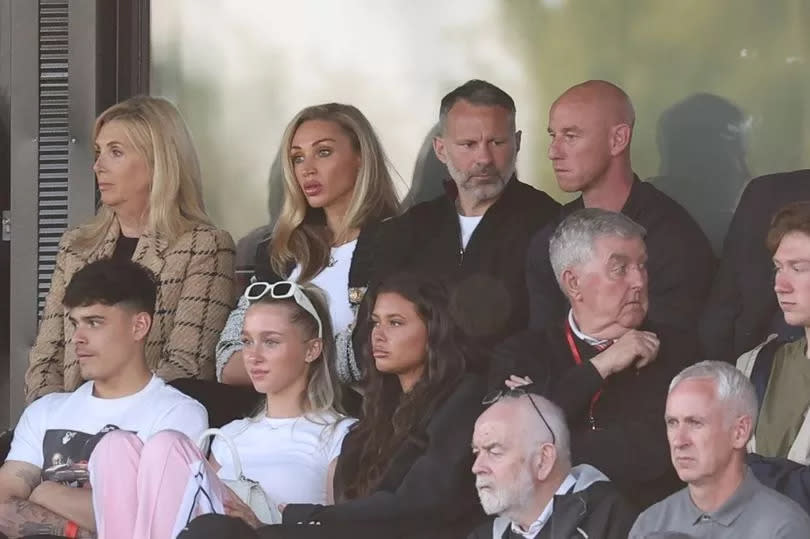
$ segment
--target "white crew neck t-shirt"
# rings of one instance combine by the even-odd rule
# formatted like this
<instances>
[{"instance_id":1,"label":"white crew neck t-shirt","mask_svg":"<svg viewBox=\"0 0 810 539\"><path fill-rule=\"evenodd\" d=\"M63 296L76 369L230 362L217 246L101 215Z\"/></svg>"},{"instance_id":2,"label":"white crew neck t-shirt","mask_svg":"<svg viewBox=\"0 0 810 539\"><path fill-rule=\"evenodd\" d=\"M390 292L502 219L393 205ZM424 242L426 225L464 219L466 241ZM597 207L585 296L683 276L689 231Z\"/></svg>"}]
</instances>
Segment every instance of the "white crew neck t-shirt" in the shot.
<instances>
[{"instance_id":1,"label":"white crew neck t-shirt","mask_svg":"<svg viewBox=\"0 0 810 539\"><path fill-rule=\"evenodd\" d=\"M350 427L356 420L347 418L334 425L336 418L332 416L321 416L312 420L302 416L293 418L273 418L265 417L236 420L224 426L222 430L235 444L245 478L257 481L273 503L304 503L327 504L327 486L329 465L340 453L343 440ZM222 479L236 479L232 455L226 443L219 438L214 438L211 449L212 454L221 467L216 474Z\"/></svg>"},{"instance_id":2,"label":"white crew neck t-shirt","mask_svg":"<svg viewBox=\"0 0 810 539\"><path fill-rule=\"evenodd\" d=\"M349 273L352 259L357 243L356 239L331 249L331 259L335 263L325 268L310 281L326 292L329 304L329 309L334 335L346 330L354 320L354 313L351 307L348 293ZM295 269L291 273L289 279L298 282L301 270L300 266L296 265Z\"/></svg>"},{"instance_id":3,"label":"white crew neck t-shirt","mask_svg":"<svg viewBox=\"0 0 810 539\"><path fill-rule=\"evenodd\" d=\"M8 459L30 463L42 469L42 479L81 484L87 479L87 465L92 451L105 432L118 429L133 432L145 442L156 432L169 429L179 431L195 441L208 424L207 412L202 404L165 383L161 378L153 375L145 387L136 393L125 397L109 399L93 396L93 381L87 381L72 393L50 393L33 402L24 411L16 427Z\"/></svg>"},{"instance_id":4,"label":"white crew neck t-shirt","mask_svg":"<svg viewBox=\"0 0 810 539\"><path fill-rule=\"evenodd\" d=\"M482 220L483 216L464 216L459 214L459 219L461 234L462 248L466 248L467 245L473 233Z\"/></svg>"}]
</instances>

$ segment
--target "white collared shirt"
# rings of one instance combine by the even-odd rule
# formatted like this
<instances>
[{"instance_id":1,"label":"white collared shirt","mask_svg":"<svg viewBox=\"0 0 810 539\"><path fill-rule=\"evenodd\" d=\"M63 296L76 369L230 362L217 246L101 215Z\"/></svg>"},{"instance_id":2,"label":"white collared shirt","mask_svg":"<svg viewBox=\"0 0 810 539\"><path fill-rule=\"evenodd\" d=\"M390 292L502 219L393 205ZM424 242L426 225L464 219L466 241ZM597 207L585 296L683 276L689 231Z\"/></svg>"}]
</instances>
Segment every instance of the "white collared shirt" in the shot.
<instances>
[{"instance_id":1,"label":"white collared shirt","mask_svg":"<svg viewBox=\"0 0 810 539\"><path fill-rule=\"evenodd\" d=\"M581 340L592 346L601 346L613 342L609 339L598 339L585 334L580 330L573 316L573 310L569 310L568 321L571 328L574 334Z\"/></svg>"},{"instance_id":2,"label":"white collared shirt","mask_svg":"<svg viewBox=\"0 0 810 539\"><path fill-rule=\"evenodd\" d=\"M532 539L538 535L553 513L553 505L554 499L552 497L543 510L537 520L534 521L526 531L523 531L516 523L512 522L511 526L513 533L517 534L527 539ZM575 478L569 473L565 478L555 493L555 495L562 495L568 493L576 483Z\"/></svg>"}]
</instances>

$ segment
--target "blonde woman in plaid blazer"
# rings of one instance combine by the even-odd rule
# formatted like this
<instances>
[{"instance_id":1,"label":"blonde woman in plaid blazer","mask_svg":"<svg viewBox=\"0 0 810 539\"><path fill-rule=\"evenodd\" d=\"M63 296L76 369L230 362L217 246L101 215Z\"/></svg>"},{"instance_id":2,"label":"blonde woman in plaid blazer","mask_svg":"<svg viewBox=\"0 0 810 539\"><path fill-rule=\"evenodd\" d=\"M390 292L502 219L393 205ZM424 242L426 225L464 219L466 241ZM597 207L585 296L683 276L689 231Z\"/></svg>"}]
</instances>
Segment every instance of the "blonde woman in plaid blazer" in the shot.
<instances>
[{"instance_id":1,"label":"blonde woman in plaid blazer","mask_svg":"<svg viewBox=\"0 0 810 539\"><path fill-rule=\"evenodd\" d=\"M55 267L36 341L30 353L26 381L26 397L29 402L47 393L73 390L83 383L74 347L68 344L73 330L64 315L62 303L65 288L74 274L85 265L101 258L126 256L152 270L159 281L154 321L146 346L147 364L159 376L167 380L189 377L207 379L214 378L214 347L234 302L234 244L229 234L212 226L204 208L198 159L187 127L174 105L164 99L142 96L132 98L109 108L97 119L94 131L96 158L94 169L101 197L99 212L91 222L65 233L61 239Z\"/></svg>"}]
</instances>

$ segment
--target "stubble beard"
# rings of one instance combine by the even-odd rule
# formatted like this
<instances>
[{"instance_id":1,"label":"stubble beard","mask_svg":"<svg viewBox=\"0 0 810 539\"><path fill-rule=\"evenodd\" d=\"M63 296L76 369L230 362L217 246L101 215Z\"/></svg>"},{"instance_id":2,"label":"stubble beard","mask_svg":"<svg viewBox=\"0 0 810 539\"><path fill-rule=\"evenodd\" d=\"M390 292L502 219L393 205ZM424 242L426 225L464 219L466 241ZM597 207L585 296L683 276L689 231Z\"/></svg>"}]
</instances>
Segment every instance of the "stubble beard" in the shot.
<instances>
[{"instance_id":1,"label":"stubble beard","mask_svg":"<svg viewBox=\"0 0 810 539\"><path fill-rule=\"evenodd\" d=\"M449 158L446 164L449 174L458 188L459 192L463 192L473 197L476 202L485 202L499 197L509 180L515 172L515 163L514 159L505 176L500 175L499 171L493 167L491 168L466 172L456 168ZM485 183L475 183L471 177L479 174L487 174L491 175L491 179Z\"/></svg>"}]
</instances>

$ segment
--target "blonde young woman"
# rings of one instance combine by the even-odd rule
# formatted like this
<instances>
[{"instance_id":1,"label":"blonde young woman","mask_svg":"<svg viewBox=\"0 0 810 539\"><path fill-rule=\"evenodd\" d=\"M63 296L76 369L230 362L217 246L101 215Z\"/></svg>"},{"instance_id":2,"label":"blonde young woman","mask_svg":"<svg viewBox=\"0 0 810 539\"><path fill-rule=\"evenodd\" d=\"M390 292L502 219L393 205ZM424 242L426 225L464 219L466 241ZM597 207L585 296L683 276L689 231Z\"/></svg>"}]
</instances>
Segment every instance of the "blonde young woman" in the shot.
<instances>
[{"instance_id":1,"label":"blonde young woman","mask_svg":"<svg viewBox=\"0 0 810 539\"><path fill-rule=\"evenodd\" d=\"M198 158L185 123L174 105L164 99L141 96L129 99L104 111L96 121L94 131L96 160L94 166L101 202L96 217L87 224L66 232L61 239L55 267L36 341L31 351L26 376L26 397L29 402L45 394L57 391L72 391L82 383L76 352L63 344L70 339L71 329L63 315L62 300L66 285L78 270L94 260L112 257L130 258L152 270L159 280L155 317L146 347L147 364L159 376L167 380L186 377L214 378L214 346L234 301L234 245L229 233L213 227L204 209Z\"/></svg>"},{"instance_id":2,"label":"blonde young woman","mask_svg":"<svg viewBox=\"0 0 810 539\"><path fill-rule=\"evenodd\" d=\"M386 156L371 124L358 109L350 105L332 103L305 108L294 117L285 130L281 145L284 185L284 203L271 238L259 244L256 260L256 279L270 282L285 279L301 282L312 282L327 292L337 345L336 369L341 382L350 383L359 380L361 372L354 358L351 334L357 309L374 270L373 256L377 227L382 220L397 214L398 203ZM247 304L242 300L230 317L217 347L217 376L225 384L245 386L250 384L242 359L239 337Z\"/></svg>"}]
</instances>

